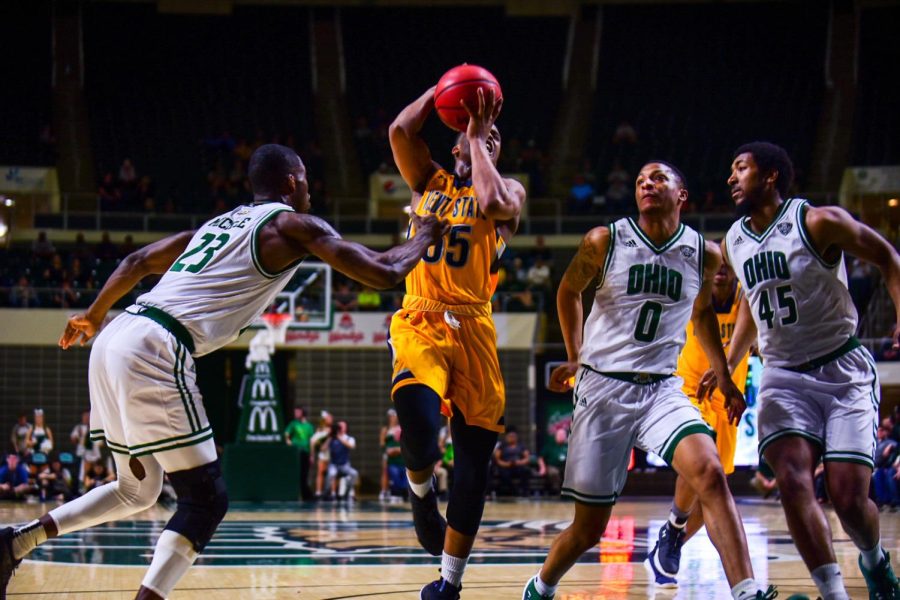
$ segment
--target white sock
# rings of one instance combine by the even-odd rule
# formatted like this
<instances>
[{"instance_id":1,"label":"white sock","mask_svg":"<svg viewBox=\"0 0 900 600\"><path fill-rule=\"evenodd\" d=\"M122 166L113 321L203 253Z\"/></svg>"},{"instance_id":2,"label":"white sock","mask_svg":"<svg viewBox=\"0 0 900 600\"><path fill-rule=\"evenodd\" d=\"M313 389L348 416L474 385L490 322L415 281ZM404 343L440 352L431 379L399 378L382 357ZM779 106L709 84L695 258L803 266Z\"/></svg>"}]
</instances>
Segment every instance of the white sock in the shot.
<instances>
[{"instance_id":1,"label":"white sock","mask_svg":"<svg viewBox=\"0 0 900 600\"><path fill-rule=\"evenodd\" d=\"M14 559L21 559L39 545L47 540L47 536L43 526L38 520L35 520L15 530L12 544Z\"/></svg>"},{"instance_id":2,"label":"white sock","mask_svg":"<svg viewBox=\"0 0 900 600\"><path fill-rule=\"evenodd\" d=\"M673 502L668 521L675 529L683 529L688 521L690 515L690 511L682 511Z\"/></svg>"},{"instance_id":3,"label":"white sock","mask_svg":"<svg viewBox=\"0 0 900 600\"><path fill-rule=\"evenodd\" d=\"M441 577L455 587L459 587L469 557L460 558L454 557L443 551L441 563Z\"/></svg>"},{"instance_id":4,"label":"white sock","mask_svg":"<svg viewBox=\"0 0 900 600\"><path fill-rule=\"evenodd\" d=\"M539 572L534 578L535 583L535 587L539 594L546 596L552 596L557 592L558 585L550 585L544 582L541 578Z\"/></svg>"},{"instance_id":5,"label":"white sock","mask_svg":"<svg viewBox=\"0 0 900 600\"><path fill-rule=\"evenodd\" d=\"M409 474L407 472L407 477L410 489L420 498L424 498L432 488L432 479L430 478L425 481L427 482L419 483L415 483L409 478Z\"/></svg>"},{"instance_id":6,"label":"white sock","mask_svg":"<svg viewBox=\"0 0 900 600\"><path fill-rule=\"evenodd\" d=\"M179 533L169 530L163 530L156 545L151 564L142 582L142 586L151 590L163 598L168 598L176 584L194 562L198 554L189 540Z\"/></svg>"},{"instance_id":7,"label":"white sock","mask_svg":"<svg viewBox=\"0 0 900 600\"><path fill-rule=\"evenodd\" d=\"M845 588L840 569L837 563L830 563L821 566L811 571L811 576L824 600L849 600L849 596Z\"/></svg>"},{"instance_id":8,"label":"white sock","mask_svg":"<svg viewBox=\"0 0 900 600\"><path fill-rule=\"evenodd\" d=\"M873 548L869 550L860 549L862 566L869 570L875 569L884 557L883 550L879 539Z\"/></svg>"},{"instance_id":9,"label":"white sock","mask_svg":"<svg viewBox=\"0 0 900 600\"><path fill-rule=\"evenodd\" d=\"M748 578L740 582L732 588L732 593L734 600L747 600L755 597L759 588L758 584L752 579Z\"/></svg>"}]
</instances>

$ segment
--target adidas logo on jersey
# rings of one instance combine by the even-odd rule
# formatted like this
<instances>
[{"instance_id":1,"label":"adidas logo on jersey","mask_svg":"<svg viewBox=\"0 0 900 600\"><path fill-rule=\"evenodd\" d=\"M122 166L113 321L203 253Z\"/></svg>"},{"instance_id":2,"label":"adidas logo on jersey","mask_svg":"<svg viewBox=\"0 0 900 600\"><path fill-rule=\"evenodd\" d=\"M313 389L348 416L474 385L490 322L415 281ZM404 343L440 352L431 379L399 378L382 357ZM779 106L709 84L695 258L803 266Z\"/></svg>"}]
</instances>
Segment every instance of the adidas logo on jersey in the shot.
<instances>
[{"instance_id":1,"label":"adidas logo on jersey","mask_svg":"<svg viewBox=\"0 0 900 600\"><path fill-rule=\"evenodd\" d=\"M793 228L793 224L789 222L784 222L786 223L781 223L777 225L777 230L783 235L788 235Z\"/></svg>"},{"instance_id":2,"label":"adidas logo on jersey","mask_svg":"<svg viewBox=\"0 0 900 600\"><path fill-rule=\"evenodd\" d=\"M587 405L585 396L577 399L577 406L586 407Z\"/></svg>"},{"instance_id":3,"label":"adidas logo on jersey","mask_svg":"<svg viewBox=\"0 0 900 600\"><path fill-rule=\"evenodd\" d=\"M735 246L743 243L744 241L743 237L739 236L735 239L734 244Z\"/></svg>"},{"instance_id":4,"label":"adidas logo on jersey","mask_svg":"<svg viewBox=\"0 0 900 600\"><path fill-rule=\"evenodd\" d=\"M637 243L632 239L628 239L624 242L624 246L630 248L637 248Z\"/></svg>"}]
</instances>

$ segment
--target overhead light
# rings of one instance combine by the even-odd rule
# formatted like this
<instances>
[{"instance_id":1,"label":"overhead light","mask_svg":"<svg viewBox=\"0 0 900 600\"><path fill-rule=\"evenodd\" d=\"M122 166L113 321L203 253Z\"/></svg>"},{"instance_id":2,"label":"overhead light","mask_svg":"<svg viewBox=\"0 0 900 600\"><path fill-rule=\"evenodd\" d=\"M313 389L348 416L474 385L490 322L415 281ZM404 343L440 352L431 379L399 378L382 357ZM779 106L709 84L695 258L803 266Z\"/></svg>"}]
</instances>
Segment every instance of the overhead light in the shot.
<instances>
[{"instance_id":1,"label":"overhead light","mask_svg":"<svg viewBox=\"0 0 900 600\"><path fill-rule=\"evenodd\" d=\"M5 198L4 201L4 205L7 207L12 207L15 205L15 201L11 198Z\"/></svg>"},{"instance_id":2,"label":"overhead light","mask_svg":"<svg viewBox=\"0 0 900 600\"><path fill-rule=\"evenodd\" d=\"M1 221L0 222L0 240L3 240L6 236L9 230L9 229L5 222Z\"/></svg>"},{"instance_id":3,"label":"overhead light","mask_svg":"<svg viewBox=\"0 0 900 600\"><path fill-rule=\"evenodd\" d=\"M888 200L888 206L892 208L896 208L896 207L900 206L900 199L896 198L892 198Z\"/></svg>"}]
</instances>

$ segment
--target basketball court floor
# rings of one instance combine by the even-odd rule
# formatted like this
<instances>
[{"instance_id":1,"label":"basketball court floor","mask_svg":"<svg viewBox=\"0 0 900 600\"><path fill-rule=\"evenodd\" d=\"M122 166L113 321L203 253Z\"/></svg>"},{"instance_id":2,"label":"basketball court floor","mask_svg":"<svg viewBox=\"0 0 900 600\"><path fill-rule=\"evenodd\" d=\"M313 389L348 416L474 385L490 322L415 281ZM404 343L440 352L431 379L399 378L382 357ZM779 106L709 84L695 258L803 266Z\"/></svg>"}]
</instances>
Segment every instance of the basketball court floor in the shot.
<instances>
[{"instance_id":1,"label":"basketball court floor","mask_svg":"<svg viewBox=\"0 0 900 600\"><path fill-rule=\"evenodd\" d=\"M317 600L417 598L422 585L438 577L439 561L418 548L407 506L361 502L351 507L291 503L258 505L235 503L204 554L171 596L172 600L279 599ZM139 586L155 542L170 513L158 506L133 518L62 537L45 544L20 566L7 592L10 599L130 600ZM602 544L584 556L561 583L558 600L606 600L644 598L731 598L717 554L703 531L688 543L684 551L678 592L653 591L642 563L670 505L666 499L633 499L619 502ZM537 570L555 534L567 525L573 505L557 500L488 502L481 532L464 581L464 600L520 599L523 585ZM815 597L815 589L794 547L777 501L739 500L757 578L778 585L783 599L796 592ZM828 511L836 536L835 548L852 598L867 598L865 586L856 564L857 551L840 529L832 511ZM883 544L895 557L900 556L900 514L882 513ZM0 522L20 522L33 518L51 506L2 504L0 508Z\"/></svg>"}]
</instances>

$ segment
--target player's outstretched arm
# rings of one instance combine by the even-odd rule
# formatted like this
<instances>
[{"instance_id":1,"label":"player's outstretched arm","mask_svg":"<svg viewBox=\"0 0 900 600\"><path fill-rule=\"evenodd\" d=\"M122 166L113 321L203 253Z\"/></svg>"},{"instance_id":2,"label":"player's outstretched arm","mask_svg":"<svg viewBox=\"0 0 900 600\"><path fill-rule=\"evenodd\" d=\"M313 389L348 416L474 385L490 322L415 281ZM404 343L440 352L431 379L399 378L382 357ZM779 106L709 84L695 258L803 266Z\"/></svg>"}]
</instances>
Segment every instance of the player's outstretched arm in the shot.
<instances>
[{"instance_id":1,"label":"player's outstretched arm","mask_svg":"<svg viewBox=\"0 0 900 600\"><path fill-rule=\"evenodd\" d=\"M279 234L295 248L298 257L306 253L312 253L342 273L353 279L376 289L386 289L396 286L415 266L429 247L449 231L449 224L431 215L421 217L411 213L415 235L409 240L384 252L376 252L360 244L345 240L324 220L308 215L291 214L276 219Z\"/></svg>"},{"instance_id":2,"label":"player's outstretched arm","mask_svg":"<svg viewBox=\"0 0 900 600\"><path fill-rule=\"evenodd\" d=\"M569 381L578 369L583 337L583 311L582 294L592 280L601 273L603 264L609 251L610 233L608 227L596 227L586 234L562 278L557 293L557 305L560 324L567 352L567 362L552 371L548 387L551 391L564 392L569 389Z\"/></svg>"},{"instance_id":3,"label":"player's outstretched arm","mask_svg":"<svg viewBox=\"0 0 900 600\"><path fill-rule=\"evenodd\" d=\"M435 86L428 89L425 93L402 110L389 127L389 140L395 162L404 180L413 191L422 193L427 183L438 167L433 161L428 146L420 135L423 125L434 107Z\"/></svg>"},{"instance_id":4,"label":"player's outstretched arm","mask_svg":"<svg viewBox=\"0 0 900 600\"><path fill-rule=\"evenodd\" d=\"M721 251L715 243L706 241L703 280L699 293L695 299L691 318L694 328L694 332L716 376L718 387L723 394L730 422L737 423L746 407L743 396L731 379L726 357L721 341L718 322L712 303L712 285L714 277L722 263Z\"/></svg>"},{"instance_id":5,"label":"player's outstretched arm","mask_svg":"<svg viewBox=\"0 0 900 600\"><path fill-rule=\"evenodd\" d=\"M837 259L839 251L846 252L874 265L880 270L889 293L894 303L897 313L893 335L893 346L900 349L900 257L891 244L875 231L866 225L856 220L844 209L832 206L808 208L804 218L813 245L818 254L827 259Z\"/></svg>"},{"instance_id":6,"label":"player's outstretched arm","mask_svg":"<svg viewBox=\"0 0 900 600\"><path fill-rule=\"evenodd\" d=\"M487 146L495 120L499 115L503 102L502 98L497 99L493 89L486 95L480 87L477 92L477 106L468 106L462 101L463 106L470 115L466 135L469 142L472 165L472 180L477 193L477 200L482 210L488 217L503 221L517 219L525 199L525 189L518 181L502 178L491 158Z\"/></svg>"},{"instance_id":7,"label":"player's outstretched arm","mask_svg":"<svg viewBox=\"0 0 900 600\"><path fill-rule=\"evenodd\" d=\"M97 297L87 310L71 317L59 341L59 346L65 350L77 341L82 345L96 334L110 308L145 277L152 274L164 273L183 252L193 236L193 232L183 232L152 243L130 254L120 263L100 290Z\"/></svg>"}]
</instances>

